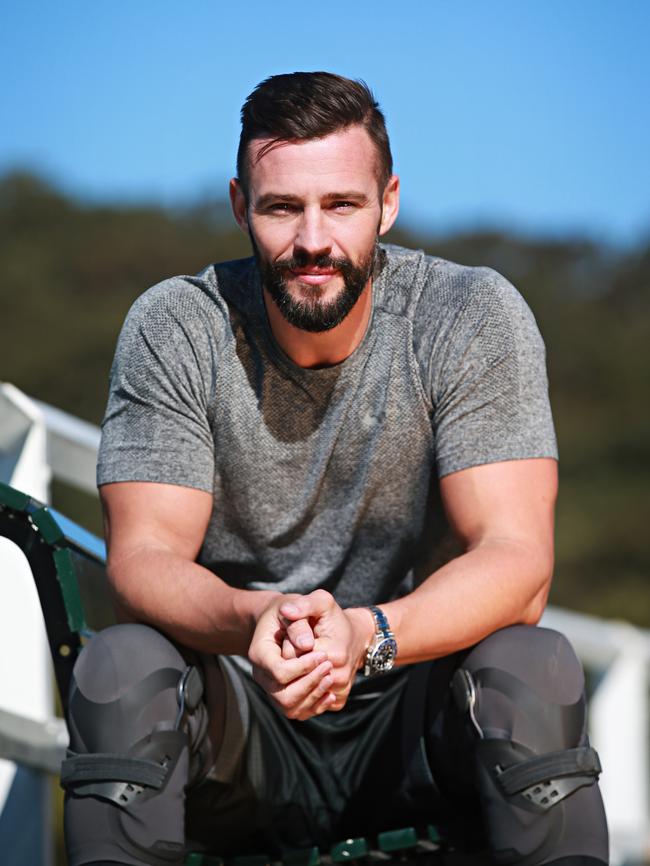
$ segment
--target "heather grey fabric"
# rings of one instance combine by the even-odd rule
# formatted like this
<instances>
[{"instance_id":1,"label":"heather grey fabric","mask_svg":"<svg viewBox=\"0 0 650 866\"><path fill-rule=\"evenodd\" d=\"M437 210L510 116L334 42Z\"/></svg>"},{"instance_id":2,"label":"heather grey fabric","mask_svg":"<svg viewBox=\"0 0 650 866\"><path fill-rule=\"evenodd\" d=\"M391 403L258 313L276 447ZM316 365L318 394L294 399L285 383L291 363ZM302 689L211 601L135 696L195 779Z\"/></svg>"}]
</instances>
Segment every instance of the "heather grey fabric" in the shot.
<instances>
[{"instance_id":1,"label":"heather grey fabric","mask_svg":"<svg viewBox=\"0 0 650 866\"><path fill-rule=\"evenodd\" d=\"M100 451L97 483L137 480L185 485L213 493L214 509L198 561L240 588L308 592L320 586L332 591L342 606L382 602L408 591L447 556L444 521L436 495L438 477L479 464L532 457L556 457L556 446L548 400L543 345L531 312L515 289L492 269L464 267L414 251L385 246L383 268L375 281L372 319L362 343L351 357L337 366L314 370L299 368L284 355L272 337L264 309L258 273L252 259L212 265L196 276L169 279L145 292L131 308L118 343Z\"/></svg>"}]
</instances>

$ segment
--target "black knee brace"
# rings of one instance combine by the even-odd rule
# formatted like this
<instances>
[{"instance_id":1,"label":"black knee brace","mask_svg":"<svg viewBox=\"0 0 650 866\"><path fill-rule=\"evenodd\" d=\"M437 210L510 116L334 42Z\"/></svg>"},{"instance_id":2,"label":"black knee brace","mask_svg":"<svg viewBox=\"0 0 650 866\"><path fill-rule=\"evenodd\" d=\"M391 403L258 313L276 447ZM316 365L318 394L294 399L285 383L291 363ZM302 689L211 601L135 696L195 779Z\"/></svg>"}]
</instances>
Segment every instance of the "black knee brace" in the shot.
<instances>
[{"instance_id":1,"label":"black knee brace","mask_svg":"<svg viewBox=\"0 0 650 866\"><path fill-rule=\"evenodd\" d=\"M138 863L178 863L184 851L183 800L189 773L189 740L186 723L199 707L203 688L197 668L188 667L176 649L156 631L143 626L119 626L97 635L84 650L75 669L69 705L70 751L62 766L61 783L66 791L66 833L71 859L87 862L84 858L116 860Z\"/></svg>"},{"instance_id":2,"label":"black knee brace","mask_svg":"<svg viewBox=\"0 0 650 866\"><path fill-rule=\"evenodd\" d=\"M601 769L597 753L589 745L586 733L586 718L581 667L566 639L545 629L515 627L494 634L471 652L452 680L454 700L475 735L477 779L491 852L496 863L538 864L557 857L562 850L573 855L579 854L579 841L568 839L575 831L576 819L567 820L569 800L579 789L595 785ZM603 825L605 845L589 851L589 855L606 858L606 829ZM523 647L522 640L534 645Z\"/></svg>"}]
</instances>

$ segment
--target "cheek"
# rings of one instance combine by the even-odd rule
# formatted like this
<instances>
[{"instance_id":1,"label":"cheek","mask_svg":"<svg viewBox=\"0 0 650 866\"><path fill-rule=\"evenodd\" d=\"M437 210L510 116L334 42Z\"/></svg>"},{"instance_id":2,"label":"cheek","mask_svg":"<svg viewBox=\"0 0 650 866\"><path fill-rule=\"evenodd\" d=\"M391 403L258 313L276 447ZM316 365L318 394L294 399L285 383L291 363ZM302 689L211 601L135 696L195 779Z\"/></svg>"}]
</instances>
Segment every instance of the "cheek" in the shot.
<instances>
[{"instance_id":1,"label":"cheek","mask_svg":"<svg viewBox=\"0 0 650 866\"><path fill-rule=\"evenodd\" d=\"M374 222L369 222L358 228L352 233L345 235L339 235L337 242L338 248L349 258L356 260L364 259L373 249L377 238Z\"/></svg>"},{"instance_id":2,"label":"cheek","mask_svg":"<svg viewBox=\"0 0 650 866\"><path fill-rule=\"evenodd\" d=\"M275 221L271 224L250 220L249 229L259 250L265 258L271 261L285 257L291 253L294 234L288 224Z\"/></svg>"}]
</instances>

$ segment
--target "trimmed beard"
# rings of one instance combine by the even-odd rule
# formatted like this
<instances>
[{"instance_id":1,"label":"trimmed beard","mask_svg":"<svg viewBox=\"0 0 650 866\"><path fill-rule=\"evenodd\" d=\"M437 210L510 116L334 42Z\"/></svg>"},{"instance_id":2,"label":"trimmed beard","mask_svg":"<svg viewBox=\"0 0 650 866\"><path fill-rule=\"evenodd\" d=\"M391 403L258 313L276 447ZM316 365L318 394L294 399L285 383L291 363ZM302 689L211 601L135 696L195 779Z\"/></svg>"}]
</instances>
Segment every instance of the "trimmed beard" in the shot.
<instances>
[{"instance_id":1,"label":"trimmed beard","mask_svg":"<svg viewBox=\"0 0 650 866\"><path fill-rule=\"evenodd\" d=\"M357 264L346 258L333 258L327 255L314 256L298 253L294 257L272 263L263 260L251 234L251 241L263 283L280 312L288 323L301 330L314 333L320 333L333 329L345 319L354 307L375 270L378 257L376 242L366 257ZM287 272L308 267L337 270L343 278L344 284L336 297L327 303L321 303L320 298L324 293L322 287L303 284L309 296L302 300L296 300L290 293L286 279Z\"/></svg>"}]
</instances>

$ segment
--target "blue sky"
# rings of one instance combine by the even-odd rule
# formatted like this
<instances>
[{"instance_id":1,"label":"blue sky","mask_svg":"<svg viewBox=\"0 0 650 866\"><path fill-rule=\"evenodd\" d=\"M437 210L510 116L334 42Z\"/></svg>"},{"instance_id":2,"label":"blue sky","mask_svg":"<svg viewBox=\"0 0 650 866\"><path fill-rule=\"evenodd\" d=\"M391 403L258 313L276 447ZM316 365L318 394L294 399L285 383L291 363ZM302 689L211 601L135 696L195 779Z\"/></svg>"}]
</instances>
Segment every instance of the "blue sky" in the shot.
<instances>
[{"instance_id":1,"label":"blue sky","mask_svg":"<svg viewBox=\"0 0 650 866\"><path fill-rule=\"evenodd\" d=\"M327 69L368 81L385 111L403 191L402 221L415 229L444 231L491 223L524 232L579 233L628 244L650 233L650 0L444 0L294 2L290 0L236 2L159 0L19 0L1 0L0 171L19 165L38 169L69 190L94 199L154 199L168 203L221 193L234 168L241 102L266 75L298 69Z\"/></svg>"}]
</instances>

